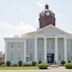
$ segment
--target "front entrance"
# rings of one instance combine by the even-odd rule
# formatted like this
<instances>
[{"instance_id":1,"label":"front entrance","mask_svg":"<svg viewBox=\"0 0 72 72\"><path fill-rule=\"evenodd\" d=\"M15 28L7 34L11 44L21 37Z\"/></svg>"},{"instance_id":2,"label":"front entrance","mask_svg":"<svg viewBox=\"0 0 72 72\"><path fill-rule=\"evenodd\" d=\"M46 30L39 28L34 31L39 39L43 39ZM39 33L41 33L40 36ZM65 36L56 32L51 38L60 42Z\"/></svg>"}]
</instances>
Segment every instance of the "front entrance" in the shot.
<instances>
[{"instance_id":1,"label":"front entrance","mask_svg":"<svg viewBox=\"0 0 72 72\"><path fill-rule=\"evenodd\" d=\"M54 54L52 53L47 53L47 63L51 63L50 64L54 63Z\"/></svg>"}]
</instances>

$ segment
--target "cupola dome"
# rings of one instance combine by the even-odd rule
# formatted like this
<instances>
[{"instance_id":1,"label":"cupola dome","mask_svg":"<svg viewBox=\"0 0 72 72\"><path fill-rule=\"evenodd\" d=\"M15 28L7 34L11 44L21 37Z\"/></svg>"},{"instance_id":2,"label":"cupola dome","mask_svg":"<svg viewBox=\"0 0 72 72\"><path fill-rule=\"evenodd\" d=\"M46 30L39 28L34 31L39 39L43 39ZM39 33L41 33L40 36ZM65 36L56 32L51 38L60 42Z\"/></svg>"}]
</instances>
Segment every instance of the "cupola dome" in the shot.
<instances>
[{"instance_id":1,"label":"cupola dome","mask_svg":"<svg viewBox=\"0 0 72 72\"><path fill-rule=\"evenodd\" d=\"M41 11L40 15L43 16L48 12L50 12L51 16L55 16L55 14L51 11L53 10L50 10L48 5L46 3L45 8L45 9Z\"/></svg>"}]
</instances>

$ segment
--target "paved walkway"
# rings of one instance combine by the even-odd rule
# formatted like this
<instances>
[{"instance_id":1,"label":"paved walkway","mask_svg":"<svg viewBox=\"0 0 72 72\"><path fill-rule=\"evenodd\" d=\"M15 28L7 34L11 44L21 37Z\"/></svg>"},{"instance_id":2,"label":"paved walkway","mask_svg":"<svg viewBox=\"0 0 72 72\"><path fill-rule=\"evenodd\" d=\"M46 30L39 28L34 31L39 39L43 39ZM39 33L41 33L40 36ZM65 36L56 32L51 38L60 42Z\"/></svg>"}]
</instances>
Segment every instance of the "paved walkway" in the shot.
<instances>
[{"instance_id":1,"label":"paved walkway","mask_svg":"<svg viewBox=\"0 0 72 72\"><path fill-rule=\"evenodd\" d=\"M72 69L66 69L63 67L50 67L46 70L0 70L0 72L72 72Z\"/></svg>"}]
</instances>

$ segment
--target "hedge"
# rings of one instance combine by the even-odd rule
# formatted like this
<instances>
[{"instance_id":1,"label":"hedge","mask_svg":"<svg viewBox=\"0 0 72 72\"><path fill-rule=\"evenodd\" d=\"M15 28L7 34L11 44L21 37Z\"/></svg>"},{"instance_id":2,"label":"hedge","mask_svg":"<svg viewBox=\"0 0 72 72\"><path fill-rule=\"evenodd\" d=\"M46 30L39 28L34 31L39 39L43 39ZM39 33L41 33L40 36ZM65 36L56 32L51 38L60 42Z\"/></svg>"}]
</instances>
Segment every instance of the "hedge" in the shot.
<instances>
[{"instance_id":1,"label":"hedge","mask_svg":"<svg viewBox=\"0 0 72 72\"><path fill-rule=\"evenodd\" d=\"M64 65L66 69L72 69L72 63L65 63Z\"/></svg>"},{"instance_id":2,"label":"hedge","mask_svg":"<svg viewBox=\"0 0 72 72\"><path fill-rule=\"evenodd\" d=\"M47 69L47 68L49 65L47 63L43 63L38 65L39 69Z\"/></svg>"}]
</instances>

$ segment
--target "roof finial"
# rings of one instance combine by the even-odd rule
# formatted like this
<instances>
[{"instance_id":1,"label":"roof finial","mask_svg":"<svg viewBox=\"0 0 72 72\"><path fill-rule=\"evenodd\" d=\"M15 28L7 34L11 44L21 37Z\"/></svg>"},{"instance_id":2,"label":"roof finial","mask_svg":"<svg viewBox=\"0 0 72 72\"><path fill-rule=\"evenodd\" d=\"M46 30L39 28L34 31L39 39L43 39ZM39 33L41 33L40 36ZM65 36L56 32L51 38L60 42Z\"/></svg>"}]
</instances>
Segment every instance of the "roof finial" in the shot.
<instances>
[{"instance_id":1,"label":"roof finial","mask_svg":"<svg viewBox=\"0 0 72 72\"><path fill-rule=\"evenodd\" d=\"M47 3L45 6L45 9L49 9L49 7Z\"/></svg>"}]
</instances>

